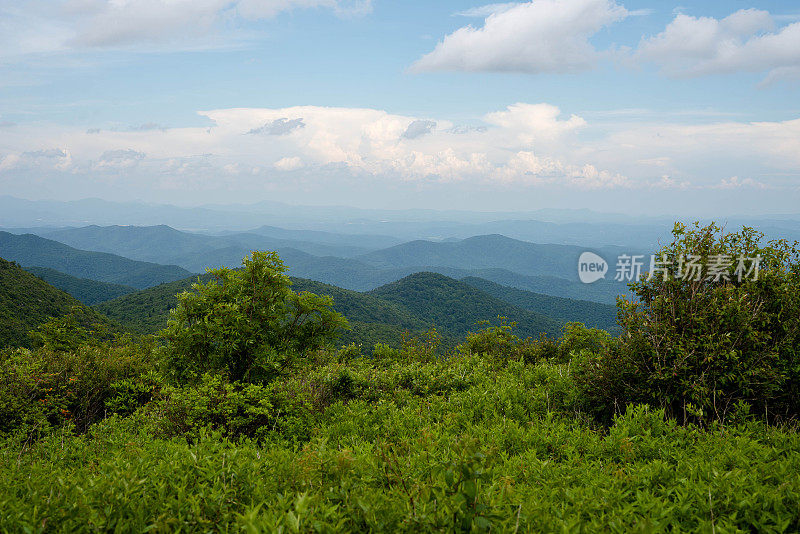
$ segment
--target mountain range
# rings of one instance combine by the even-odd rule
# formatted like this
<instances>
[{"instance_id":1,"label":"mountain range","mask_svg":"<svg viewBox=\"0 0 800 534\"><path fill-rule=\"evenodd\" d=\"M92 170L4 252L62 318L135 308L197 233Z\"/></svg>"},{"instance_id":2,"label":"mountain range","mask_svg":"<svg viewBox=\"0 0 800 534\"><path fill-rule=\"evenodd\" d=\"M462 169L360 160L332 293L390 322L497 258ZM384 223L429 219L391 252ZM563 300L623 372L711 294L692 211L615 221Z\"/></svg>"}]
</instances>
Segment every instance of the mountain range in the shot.
<instances>
[{"instance_id":1,"label":"mountain range","mask_svg":"<svg viewBox=\"0 0 800 534\"><path fill-rule=\"evenodd\" d=\"M0 257L10 261L14 261L23 266L47 267L80 278L85 278L105 282L130 286L140 289L164 282L186 278L192 272L175 265L163 265L150 262L137 261L114 254L80 250L61 243L31 234L18 235L0 231Z\"/></svg>"},{"instance_id":2,"label":"mountain range","mask_svg":"<svg viewBox=\"0 0 800 534\"><path fill-rule=\"evenodd\" d=\"M352 235L325 232L284 230L272 227L262 227L252 232L209 235L180 231L163 225L149 227L99 226L43 231L43 236L79 249L107 253L152 263L177 265L187 272L203 272L207 267L236 266L253 250L276 250L285 262L292 276L316 280L356 291L367 291L417 272L437 272L452 278L479 277L500 284L560 297L614 304L618 295L627 293L627 286L609 279L587 286L577 280L577 257L586 249L575 245L539 244L522 241L495 234L442 241L415 240L379 249L369 249L390 242L390 238L375 236L358 246ZM629 252L620 247L604 247L592 250L608 258L611 263L618 253ZM23 264L60 268L51 264L32 263L32 259L20 257ZM326 241L322 243L285 239L290 237ZM71 271L74 276L90 278L84 271ZM141 287L128 281L101 279ZM281 238L261 236L258 232L268 232Z\"/></svg>"}]
</instances>

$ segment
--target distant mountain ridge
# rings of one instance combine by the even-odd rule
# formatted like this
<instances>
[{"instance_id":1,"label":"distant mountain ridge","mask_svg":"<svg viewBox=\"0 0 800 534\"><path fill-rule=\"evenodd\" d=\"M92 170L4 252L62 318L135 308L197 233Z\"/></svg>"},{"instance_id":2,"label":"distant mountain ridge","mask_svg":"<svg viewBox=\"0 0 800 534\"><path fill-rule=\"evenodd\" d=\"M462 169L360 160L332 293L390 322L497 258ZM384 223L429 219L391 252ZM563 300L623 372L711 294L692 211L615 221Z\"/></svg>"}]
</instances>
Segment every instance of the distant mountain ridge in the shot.
<instances>
[{"instance_id":1,"label":"distant mountain ridge","mask_svg":"<svg viewBox=\"0 0 800 534\"><path fill-rule=\"evenodd\" d=\"M173 263L193 272L203 272L205 268L223 266L236 267L251 250L275 250L283 258L292 276L316 280L355 291L367 291L417 272L437 272L456 279L472 276L483 278L505 285L555 296L614 304L617 295L628 292L625 284L604 280L591 285L580 284L577 279L577 256L586 249L577 246L529 243L499 235L476 236L462 240L430 241L418 240L350 257L344 257L358 250L350 245L323 245L306 242L276 240L251 233L230 233L223 236L213 236L183 232L163 225L151 227L100 227L94 226L55 231L46 235L78 248L111 252L130 258L165 264ZM316 238L352 244L348 236L310 231L295 231L264 227L260 230L288 236ZM619 251L614 246L597 250L609 257ZM369 243L372 247L385 239L381 238ZM332 251L343 254L327 254Z\"/></svg>"},{"instance_id":2,"label":"distant mountain ridge","mask_svg":"<svg viewBox=\"0 0 800 534\"><path fill-rule=\"evenodd\" d=\"M137 261L112 254L79 250L59 242L47 239L31 234L16 235L0 231L0 256L25 266L47 267L77 277L130 286L140 289L152 286L164 282L186 278L191 272L175 265L161 265L153 263Z\"/></svg>"}]
</instances>

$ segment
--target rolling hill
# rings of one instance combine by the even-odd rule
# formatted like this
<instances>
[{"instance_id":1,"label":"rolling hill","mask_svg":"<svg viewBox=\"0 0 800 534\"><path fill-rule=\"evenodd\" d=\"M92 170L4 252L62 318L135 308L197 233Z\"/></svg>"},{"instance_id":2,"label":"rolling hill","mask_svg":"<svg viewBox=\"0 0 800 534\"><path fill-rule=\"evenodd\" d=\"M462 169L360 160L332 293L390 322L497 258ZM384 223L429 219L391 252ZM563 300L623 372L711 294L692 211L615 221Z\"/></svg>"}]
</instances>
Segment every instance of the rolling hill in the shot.
<instances>
[{"instance_id":1,"label":"rolling hill","mask_svg":"<svg viewBox=\"0 0 800 534\"><path fill-rule=\"evenodd\" d=\"M477 323L484 320L495 320L500 316L517 323L515 331L520 337L536 337L543 332L553 336L560 333L563 322L517 307L496 298L464 282L447 277L437 273L419 272L371 291L366 294L403 306L425 323L434 325L441 331L450 335L461 336L478 328Z\"/></svg>"},{"instance_id":2,"label":"rolling hill","mask_svg":"<svg viewBox=\"0 0 800 534\"><path fill-rule=\"evenodd\" d=\"M397 347L405 332L422 332L428 326L402 307L364 294L309 280L292 278L293 284L292 288L296 291L307 291L333 296L335 304L334 308L348 318L352 329L344 333L339 342L343 344L355 343L362 344L367 350L378 342ZM198 277L192 277L187 279L163 284L127 295L95 306L97 310L122 325L129 331L139 334L154 334L166 326L169 312L177 303L176 293L189 289ZM199 276L201 282L208 282L210 275ZM449 345L454 345L453 340L446 340Z\"/></svg>"},{"instance_id":3,"label":"rolling hill","mask_svg":"<svg viewBox=\"0 0 800 534\"><path fill-rule=\"evenodd\" d=\"M110 300L137 291L134 287L75 277L50 268L32 266L25 269L55 287L71 295L85 305L91 305Z\"/></svg>"},{"instance_id":4,"label":"rolling hill","mask_svg":"<svg viewBox=\"0 0 800 534\"><path fill-rule=\"evenodd\" d=\"M47 267L76 277L129 286L140 289L156 285L160 283L187 278L191 273L187 270L175 265L163 265L133 260L113 254L79 250L59 242L47 239L31 234L16 235L0 231L0 256L25 266Z\"/></svg>"},{"instance_id":5,"label":"rolling hill","mask_svg":"<svg viewBox=\"0 0 800 534\"><path fill-rule=\"evenodd\" d=\"M617 307L610 305L587 301L563 298L522 290L516 288L505 286L478 277L465 277L462 281L503 301L518 307L532 311L563 322L580 322L589 327L594 327L613 332L619 328L616 322Z\"/></svg>"},{"instance_id":6,"label":"rolling hill","mask_svg":"<svg viewBox=\"0 0 800 534\"><path fill-rule=\"evenodd\" d=\"M0 258L0 348L8 346L30 346L29 332L54 317L60 317L75 311L78 321L84 325L108 322L94 310L85 307L78 301L66 293L57 289L34 275L21 268L18 264Z\"/></svg>"}]
</instances>

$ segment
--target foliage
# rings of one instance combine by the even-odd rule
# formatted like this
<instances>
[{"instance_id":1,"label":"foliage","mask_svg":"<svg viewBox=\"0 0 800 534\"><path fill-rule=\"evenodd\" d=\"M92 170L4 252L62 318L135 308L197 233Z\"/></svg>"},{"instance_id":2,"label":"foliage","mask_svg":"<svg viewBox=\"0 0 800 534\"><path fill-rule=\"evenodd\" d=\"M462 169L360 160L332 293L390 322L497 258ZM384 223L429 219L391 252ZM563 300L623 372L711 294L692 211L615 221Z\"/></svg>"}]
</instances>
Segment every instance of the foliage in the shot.
<instances>
[{"instance_id":1,"label":"foliage","mask_svg":"<svg viewBox=\"0 0 800 534\"><path fill-rule=\"evenodd\" d=\"M243 383L230 383L219 375L205 374L198 383L184 387L167 386L160 390L157 397L147 410L154 433L161 437L185 436L197 439L206 431L218 431L223 436L235 439L246 437L263 439L272 433L277 433L288 439L308 439L310 400L307 395L287 395L280 384L274 382L268 385Z\"/></svg>"},{"instance_id":2,"label":"foliage","mask_svg":"<svg viewBox=\"0 0 800 534\"><path fill-rule=\"evenodd\" d=\"M332 299L305 292L299 294L292 291L283 264L275 253L253 252L252 256L243 260L243 270L223 268L208 271L216 278L205 284L196 283L191 291L178 295L178 306L172 311L168 325L161 335L167 340L166 359L169 373L181 382L201 376L204 372L226 372L230 380L269 381L290 369L297 358L330 342L347 323L341 315L331 310Z\"/></svg>"},{"instance_id":3,"label":"foliage","mask_svg":"<svg viewBox=\"0 0 800 534\"><path fill-rule=\"evenodd\" d=\"M76 300L65 293L54 288L35 276L29 273L13 262L6 261L0 258L0 348L8 346L30 346L32 341L28 332L53 318L72 314L79 325L87 327L108 322L95 311L84 307Z\"/></svg>"},{"instance_id":4,"label":"foliage","mask_svg":"<svg viewBox=\"0 0 800 534\"><path fill-rule=\"evenodd\" d=\"M263 442L225 437L241 421L233 408L264 396L265 386L250 386L257 394L209 377L203 384L185 389L183 394L194 407L204 402L204 388L230 392L234 400L213 392L208 412L220 417L217 432L199 430L202 420L184 437L153 436L151 410L123 419L113 416L79 437L60 431L23 445L15 441L0 441L0 530L14 531L43 529L61 531L222 531L347 532L522 531L553 532L796 531L800 526L796 509L800 483L800 435L792 428L769 427L755 421L736 428L678 426L660 411L632 405L605 432L591 428L574 411L573 386L565 366L543 362L533 365L510 361L500 366L473 355L424 363L371 362L361 357L347 364L332 363L311 379L338 380L347 371L353 380L345 399L333 399L306 418L309 433L299 441L266 431ZM454 387L432 388L442 377ZM265 414L266 428L271 429L275 418Z\"/></svg>"},{"instance_id":5,"label":"foliage","mask_svg":"<svg viewBox=\"0 0 800 534\"><path fill-rule=\"evenodd\" d=\"M459 346L459 350L466 353L477 354L504 359L517 359L527 363L534 363L540 360L551 358L557 355L557 345L550 340L546 335L542 334L537 342L529 338L522 340L512 332L516 323L509 323L506 317L499 317L499 324L492 326L487 320L480 323L488 326L476 332L468 334L465 343Z\"/></svg>"},{"instance_id":6,"label":"foliage","mask_svg":"<svg viewBox=\"0 0 800 534\"><path fill-rule=\"evenodd\" d=\"M109 403L120 404L120 383L131 381L155 389L159 381L152 376L153 358L153 345L147 343L135 344L128 340L122 344L101 343L85 344L71 347L67 352L49 342L37 349L7 349L0 354L0 434L17 432L24 436L68 423L80 433L115 409ZM138 407L129 404L128 412Z\"/></svg>"},{"instance_id":7,"label":"foliage","mask_svg":"<svg viewBox=\"0 0 800 534\"><path fill-rule=\"evenodd\" d=\"M588 403L598 407L608 416L616 407L635 402L643 402L664 408L669 416L705 424L737 418L748 412L786 418L798 415L800 384L800 268L797 249L783 240L762 244L762 234L748 227L737 233L724 233L717 225L687 227L677 223L673 231L674 241L659 252L666 265L650 278L645 277L631 286L640 302L619 301L620 323L624 331L617 348L597 353L584 364L580 379ZM694 255L702 266L722 257L730 258L733 263L718 277L705 271L699 279L678 276L688 255ZM735 271L740 257L751 258L761 256L759 276L737 276Z\"/></svg>"}]
</instances>

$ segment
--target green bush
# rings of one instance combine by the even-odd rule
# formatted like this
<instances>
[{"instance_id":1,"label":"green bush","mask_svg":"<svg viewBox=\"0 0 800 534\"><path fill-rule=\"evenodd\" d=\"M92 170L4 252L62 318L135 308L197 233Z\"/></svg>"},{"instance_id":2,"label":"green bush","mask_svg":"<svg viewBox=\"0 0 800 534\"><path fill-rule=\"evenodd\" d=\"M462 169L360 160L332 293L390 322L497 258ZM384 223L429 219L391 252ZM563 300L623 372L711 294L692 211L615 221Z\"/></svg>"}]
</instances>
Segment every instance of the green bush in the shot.
<instances>
[{"instance_id":1,"label":"green bush","mask_svg":"<svg viewBox=\"0 0 800 534\"><path fill-rule=\"evenodd\" d=\"M84 432L89 426L105 417L108 411L108 404L120 394L117 384L127 381L138 384L147 383L152 387L158 380L150 374L155 364L152 345L127 343L120 345L109 343L97 343L77 347L69 351L55 350L47 344L37 349L7 349L0 354L0 433L41 431L70 422L78 432Z\"/></svg>"},{"instance_id":2,"label":"green bush","mask_svg":"<svg viewBox=\"0 0 800 534\"><path fill-rule=\"evenodd\" d=\"M543 360L555 359L559 354L556 340L549 338L543 332L540 336L539 340L521 339L513 333L515 323L509 323L506 319L501 317L499 325L490 325L476 332L470 332L467 336L466 341L457 348L463 353L478 354L495 359L500 362L510 360L520 360L530 364ZM487 321L482 324L489 324Z\"/></svg>"},{"instance_id":3,"label":"green bush","mask_svg":"<svg viewBox=\"0 0 800 534\"><path fill-rule=\"evenodd\" d=\"M741 418L749 406L754 414L766 415L770 419L796 417L800 411L800 266L797 249L784 241L772 241L762 246L762 235L747 227L738 233L725 233L715 225L687 227L677 223L673 232L675 240L658 253L664 262L664 269L631 285L638 302L623 300L619 302L619 321L623 329L618 345L586 358L577 378L588 403L606 418L629 403L640 402L663 408L668 416L703 424ZM733 264L718 276L704 271L699 280L679 276L687 255L694 255L701 266L723 257L732 258ZM758 277L736 275L737 258L761 257Z\"/></svg>"},{"instance_id":4,"label":"green bush","mask_svg":"<svg viewBox=\"0 0 800 534\"><path fill-rule=\"evenodd\" d=\"M156 435L164 437L183 436L195 439L206 431L216 431L231 439L250 438L262 439L272 433L283 433L291 439L307 439L311 405L308 395L290 395L277 383L267 385L244 383L230 383L219 375L205 374L199 382L181 387L167 386L161 389L157 399L146 408Z\"/></svg>"},{"instance_id":5,"label":"green bush","mask_svg":"<svg viewBox=\"0 0 800 534\"><path fill-rule=\"evenodd\" d=\"M223 268L209 271L215 278L205 284L195 283L191 292L183 292L178 297L178 306L171 311L168 326L162 333L167 342L165 358L169 375L180 383L196 380L206 372L225 372L231 381L247 380L253 382L268 381L283 374L293 366L298 356L303 356L330 342L347 323L341 315L331 310L332 299L305 292L299 294L291 291L289 278L284 274L286 269L276 253L253 252L252 256L243 260L243 268L238 270Z\"/></svg>"}]
</instances>

